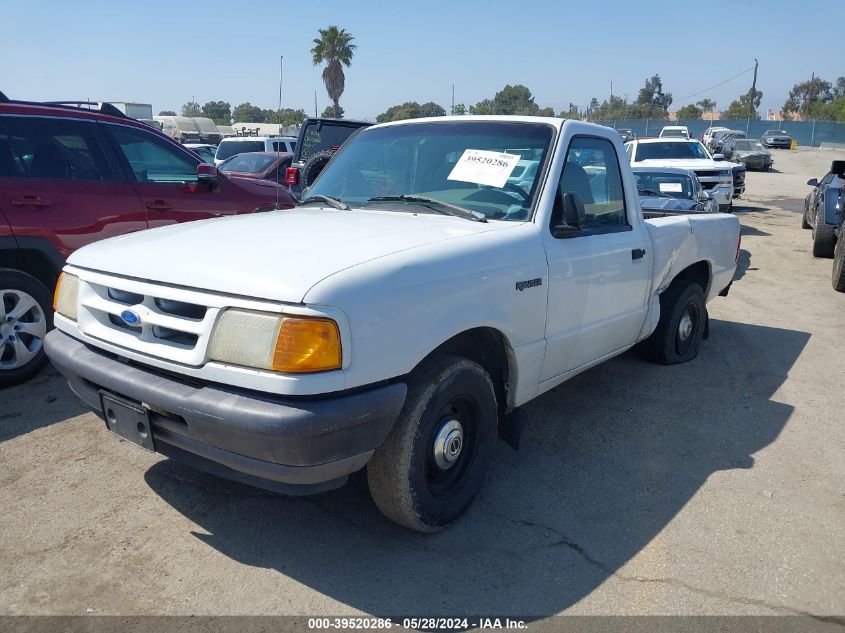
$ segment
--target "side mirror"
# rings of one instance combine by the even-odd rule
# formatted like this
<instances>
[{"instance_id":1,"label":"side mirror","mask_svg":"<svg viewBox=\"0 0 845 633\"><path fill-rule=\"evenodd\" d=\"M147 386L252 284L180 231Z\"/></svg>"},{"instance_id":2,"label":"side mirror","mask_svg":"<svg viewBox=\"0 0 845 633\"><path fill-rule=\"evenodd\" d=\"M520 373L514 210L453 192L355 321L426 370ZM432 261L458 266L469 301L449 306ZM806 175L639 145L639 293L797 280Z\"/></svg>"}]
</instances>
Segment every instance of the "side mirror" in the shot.
<instances>
[{"instance_id":1,"label":"side mirror","mask_svg":"<svg viewBox=\"0 0 845 633\"><path fill-rule=\"evenodd\" d=\"M702 191L701 198L703 200L710 200L712 199L712 195L707 191Z\"/></svg>"},{"instance_id":2,"label":"side mirror","mask_svg":"<svg viewBox=\"0 0 845 633\"><path fill-rule=\"evenodd\" d=\"M585 208L583 202L577 194L572 192L565 192L562 201L563 219L566 224L560 224L552 227L552 232L555 238L563 238L572 237L580 234L580 226L583 224L586 217Z\"/></svg>"},{"instance_id":3,"label":"side mirror","mask_svg":"<svg viewBox=\"0 0 845 633\"><path fill-rule=\"evenodd\" d=\"M725 157L723 153L718 153L713 155L713 160L716 161L725 161Z\"/></svg>"},{"instance_id":4,"label":"side mirror","mask_svg":"<svg viewBox=\"0 0 845 633\"><path fill-rule=\"evenodd\" d=\"M813 187L817 187L819 183L818 182L817 178L812 178L808 180L806 184Z\"/></svg>"},{"instance_id":5,"label":"side mirror","mask_svg":"<svg viewBox=\"0 0 845 633\"><path fill-rule=\"evenodd\" d=\"M197 165L197 177L199 182L214 187L225 177L214 164L206 163L201 163Z\"/></svg>"}]
</instances>

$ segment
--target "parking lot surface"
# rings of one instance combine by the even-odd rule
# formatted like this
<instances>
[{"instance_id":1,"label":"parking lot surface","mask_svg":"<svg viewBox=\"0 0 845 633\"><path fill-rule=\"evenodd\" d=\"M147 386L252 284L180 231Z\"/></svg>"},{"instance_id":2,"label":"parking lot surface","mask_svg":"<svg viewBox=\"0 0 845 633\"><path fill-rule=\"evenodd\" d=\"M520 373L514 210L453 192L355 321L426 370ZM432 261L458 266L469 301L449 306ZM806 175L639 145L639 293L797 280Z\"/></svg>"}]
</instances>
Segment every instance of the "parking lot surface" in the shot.
<instances>
[{"instance_id":1,"label":"parking lot surface","mask_svg":"<svg viewBox=\"0 0 845 633\"><path fill-rule=\"evenodd\" d=\"M775 151L775 172L747 174L748 195L735 210L744 227L740 264L730 295L710 303L710 337L694 362L672 368L649 364L632 351L575 378L526 406L528 424L518 453L499 442L494 467L478 500L456 526L434 536L412 533L385 521L368 496L365 477L355 476L345 488L310 498L285 498L205 475L127 444L108 433L100 419L83 408L52 368L31 382L0 393L0 614L333 614L414 615L507 614L533 618L557 614L842 614L845 610L845 420L845 297L830 288L831 261L811 257L809 232L800 229L800 200L808 191L806 179L823 175L833 158L845 157L827 150Z\"/></svg>"}]
</instances>

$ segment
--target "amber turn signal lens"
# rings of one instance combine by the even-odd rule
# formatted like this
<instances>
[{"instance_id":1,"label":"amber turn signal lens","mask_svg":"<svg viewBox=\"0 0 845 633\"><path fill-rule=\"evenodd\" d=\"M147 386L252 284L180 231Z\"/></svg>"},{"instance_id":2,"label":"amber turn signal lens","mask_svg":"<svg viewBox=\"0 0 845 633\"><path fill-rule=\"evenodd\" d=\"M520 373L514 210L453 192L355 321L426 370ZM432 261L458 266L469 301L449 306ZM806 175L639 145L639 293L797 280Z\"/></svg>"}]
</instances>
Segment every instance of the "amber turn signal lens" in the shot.
<instances>
[{"instance_id":1,"label":"amber turn signal lens","mask_svg":"<svg viewBox=\"0 0 845 633\"><path fill-rule=\"evenodd\" d=\"M57 281L56 286L54 291L53 304L53 310L56 312L58 303L60 290L65 273L61 272Z\"/></svg>"},{"instance_id":2,"label":"amber turn signal lens","mask_svg":"<svg viewBox=\"0 0 845 633\"><path fill-rule=\"evenodd\" d=\"M342 364L340 334L337 324L330 319L316 318L300 318L285 316L277 337L272 364L272 370L283 372L314 372L340 369Z\"/></svg>"}]
</instances>

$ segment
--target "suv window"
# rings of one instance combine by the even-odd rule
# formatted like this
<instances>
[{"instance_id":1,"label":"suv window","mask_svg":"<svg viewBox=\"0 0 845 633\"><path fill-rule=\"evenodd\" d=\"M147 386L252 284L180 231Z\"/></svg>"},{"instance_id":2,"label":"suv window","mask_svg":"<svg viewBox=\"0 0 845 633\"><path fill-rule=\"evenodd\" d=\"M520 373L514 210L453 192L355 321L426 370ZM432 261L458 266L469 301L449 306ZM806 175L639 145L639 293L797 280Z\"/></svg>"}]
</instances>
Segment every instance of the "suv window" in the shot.
<instances>
[{"instance_id":1,"label":"suv window","mask_svg":"<svg viewBox=\"0 0 845 633\"><path fill-rule=\"evenodd\" d=\"M0 178L27 178L96 181L113 180L114 174L104 152L100 132L96 123L76 120L33 117L0 117Z\"/></svg>"},{"instance_id":2,"label":"suv window","mask_svg":"<svg viewBox=\"0 0 845 633\"><path fill-rule=\"evenodd\" d=\"M276 141L272 143L273 147L273 151L290 152L294 152L296 143L292 141Z\"/></svg>"},{"instance_id":3,"label":"suv window","mask_svg":"<svg viewBox=\"0 0 845 633\"><path fill-rule=\"evenodd\" d=\"M315 121L308 124L302 136L302 145L299 160L303 162L318 152L325 150L336 149L346 141L357 128L352 126L335 124L325 121L321 122Z\"/></svg>"},{"instance_id":4,"label":"suv window","mask_svg":"<svg viewBox=\"0 0 845 633\"><path fill-rule=\"evenodd\" d=\"M621 173L616 153L611 143L604 139L589 137L574 137L568 150L559 184L558 195L560 200L566 192L578 194L584 205L586 217L582 228L600 228L627 225L626 213Z\"/></svg>"},{"instance_id":5,"label":"suv window","mask_svg":"<svg viewBox=\"0 0 845 633\"><path fill-rule=\"evenodd\" d=\"M219 145L215 156L216 160L224 160L238 154L250 152L262 152L266 150L265 142L262 140L224 140Z\"/></svg>"},{"instance_id":6,"label":"suv window","mask_svg":"<svg viewBox=\"0 0 845 633\"><path fill-rule=\"evenodd\" d=\"M152 134L126 126L109 125L108 128L119 146L130 166L135 180L141 182L197 182L196 168L198 163L185 153L180 151Z\"/></svg>"}]
</instances>

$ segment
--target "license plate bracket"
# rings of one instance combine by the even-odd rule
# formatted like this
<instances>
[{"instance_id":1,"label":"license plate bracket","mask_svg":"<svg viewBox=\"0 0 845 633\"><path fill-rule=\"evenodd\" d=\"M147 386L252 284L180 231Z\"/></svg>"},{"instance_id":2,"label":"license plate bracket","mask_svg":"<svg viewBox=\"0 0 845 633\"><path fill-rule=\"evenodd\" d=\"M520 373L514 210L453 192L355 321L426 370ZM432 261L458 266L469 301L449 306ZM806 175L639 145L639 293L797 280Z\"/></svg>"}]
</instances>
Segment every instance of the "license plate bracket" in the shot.
<instances>
[{"instance_id":1,"label":"license plate bracket","mask_svg":"<svg viewBox=\"0 0 845 633\"><path fill-rule=\"evenodd\" d=\"M149 411L141 405L104 391L99 391L103 417L109 431L151 452L155 452L155 446L149 419Z\"/></svg>"}]
</instances>

